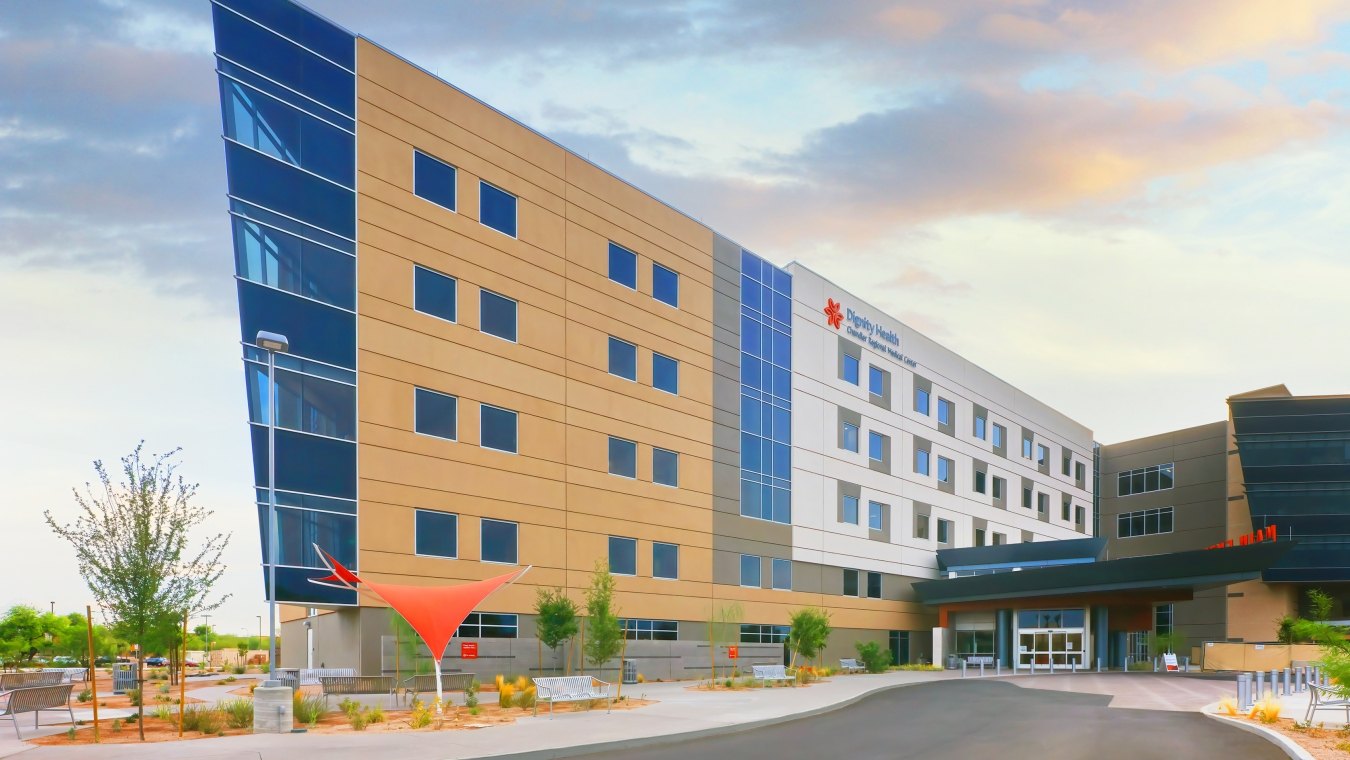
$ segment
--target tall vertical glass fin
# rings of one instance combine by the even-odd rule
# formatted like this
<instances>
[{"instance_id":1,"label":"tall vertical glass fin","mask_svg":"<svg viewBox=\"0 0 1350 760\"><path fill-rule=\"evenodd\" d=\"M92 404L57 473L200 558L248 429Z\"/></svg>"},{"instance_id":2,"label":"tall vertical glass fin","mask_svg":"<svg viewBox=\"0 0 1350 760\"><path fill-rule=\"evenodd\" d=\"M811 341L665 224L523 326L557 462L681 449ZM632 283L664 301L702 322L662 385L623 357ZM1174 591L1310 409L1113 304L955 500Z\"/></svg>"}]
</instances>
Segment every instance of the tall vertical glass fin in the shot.
<instances>
[{"instance_id":1,"label":"tall vertical glass fin","mask_svg":"<svg viewBox=\"0 0 1350 760\"><path fill-rule=\"evenodd\" d=\"M355 36L287 0L214 0L212 6L245 377L266 593L268 484L268 426L273 407L265 353L252 345L258 330L279 333L289 338L289 353L277 356L276 476L278 540L275 596L278 601L308 604L356 604L356 593L307 583L309 578L325 574L312 546L316 543L348 567L357 568L356 529L355 140Z\"/></svg>"},{"instance_id":2,"label":"tall vertical glass fin","mask_svg":"<svg viewBox=\"0 0 1350 760\"><path fill-rule=\"evenodd\" d=\"M742 251L740 292L741 390L741 515L783 523L791 523L791 348L792 275L747 251Z\"/></svg>"}]
</instances>

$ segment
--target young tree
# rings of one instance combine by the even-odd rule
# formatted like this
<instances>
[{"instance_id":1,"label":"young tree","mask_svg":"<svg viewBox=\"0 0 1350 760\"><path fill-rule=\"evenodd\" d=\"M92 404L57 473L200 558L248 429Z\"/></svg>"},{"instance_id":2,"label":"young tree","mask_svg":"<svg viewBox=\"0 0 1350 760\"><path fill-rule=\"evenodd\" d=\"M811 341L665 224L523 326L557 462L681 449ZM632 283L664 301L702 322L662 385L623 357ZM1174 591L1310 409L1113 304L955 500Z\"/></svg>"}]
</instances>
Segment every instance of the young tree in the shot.
<instances>
[{"instance_id":1,"label":"young tree","mask_svg":"<svg viewBox=\"0 0 1350 760\"><path fill-rule=\"evenodd\" d=\"M793 662L795 666L796 655L800 655L808 662L824 649L832 629L829 623L829 615L825 610L807 607L793 612L790 616L790 627L788 642L790 648L794 653Z\"/></svg>"},{"instance_id":2,"label":"young tree","mask_svg":"<svg viewBox=\"0 0 1350 760\"><path fill-rule=\"evenodd\" d=\"M740 604L733 602L716 607L711 612L708 623L709 629L709 646L711 679L714 683L717 679L715 664L716 652L720 642L730 643L738 640L740 625L743 615L743 610ZM730 665L735 672L735 662Z\"/></svg>"},{"instance_id":3,"label":"young tree","mask_svg":"<svg viewBox=\"0 0 1350 760\"><path fill-rule=\"evenodd\" d=\"M624 643L623 635L614 605L614 580L606 561L602 559L596 562L590 585L586 592L586 605L587 615L584 651L591 664L598 669L606 662L620 654Z\"/></svg>"},{"instance_id":4,"label":"young tree","mask_svg":"<svg viewBox=\"0 0 1350 760\"><path fill-rule=\"evenodd\" d=\"M542 676L542 647L546 646L555 651L563 642L567 642L577 635L579 627L577 604L565 594L561 588L546 589L541 587L537 591L537 596L535 605L537 636L540 643L539 668Z\"/></svg>"},{"instance_id":5,"label":"young tree","mask_svg":"<svg viewBox=\"0 0 1350 760\"><path fill-rule=\"evenodd\" d=\"M15 605L10 608L0 622L0 639L6 642L8 657L17 660L30 660L38 651L36 644L42 640L44 631L41 616L35 608L25 605Z\"/></svg>"},{"instance_id":6,"label":"young tree","mask_svg":"<svg viewBox=\"0 0 1350 760\"><path fill-rule=\"evenodd\" d=\"M99 605L117 632L139 646L138 683L143 687L145 644L155 632L186 613L199 613L215 609L226 599L212 595L212 588L225 570L220 558L230 538L224 534L209 535L199 547L190 546L190 536L212 513L192 502L197 486L186 482L177 472L177 450L143 460L141 443L122 461L122 478L116 484L101 460L93 463L98 482L73 491L79 511L73 523L60 525L49 510L43 512L51 529L73 546L80 570ZM144 740L144 699L136 722Z\"/></svg>"}]
</instances>

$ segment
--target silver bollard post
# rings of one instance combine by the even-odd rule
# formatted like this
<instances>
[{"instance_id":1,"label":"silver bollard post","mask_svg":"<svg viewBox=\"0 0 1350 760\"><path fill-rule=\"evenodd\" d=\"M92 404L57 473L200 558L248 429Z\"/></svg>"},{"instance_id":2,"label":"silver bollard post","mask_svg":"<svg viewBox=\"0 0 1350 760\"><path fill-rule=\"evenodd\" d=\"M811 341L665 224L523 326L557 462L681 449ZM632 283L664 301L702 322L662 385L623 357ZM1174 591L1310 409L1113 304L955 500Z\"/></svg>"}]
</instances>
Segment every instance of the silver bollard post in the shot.
<instances>
[{"instance_id":1,"label":"silver bollard post","mask_svg":"<svg viewBox=\"0 0 1350 760\"><path fill-rule=\"evenodd\" d=\"M1189 673L1189 656L1187 656L1182 658L1182 664L1183 672Z\"/></svg>"},{"instance_id":2,"label":"silver bollard post","mask_svg":"<svg viewBox=\"0 0 1350 760\"><path fill-rule=\"evenodd\" d=\"M1271 669L1270 674L1270 690L1273 695L1278 695L1279 691L1278 684L1278 669Z\"/></svg>"},{"instance_id":3,"label":"silver bollard post","mask_svg":"<svg viewBox=\"0 0 1350 760\"><path fill-rule=\"evenodd\" d=\"M1096 660L1096 672L1100 673L1102 665L1100 656Z\"/></svg>"},{"instance_id":4,"label":"silver bollard post","mask_svg":"<svg viewBox=\"0 0 1350 760\"><path fill-rule=\"evenodd\" d=\"M1296 692L1303 692L1303 670L1300 666L1293 669L1293 685Z\"/></svg>"},{"instance_id":5,"label":"silver bollard post","mask_svg":"<svg viewBox=\"0 0 1350 760\"><path fill-rule=\"evenodd\" d=\"M985 664L983 660L979 664L980 670L979 675L982 679L985 675Z\"/></svg>"},{"instance_id":6,"label":"silver bollard post","mask_svg":"<svg viewBox=\"0 0 1350 760\"><path fill-rule=\"evenodd\" d=\"M1001 676L1001 659L996 661L995 665L996 669L996 676Z\"/></svg>"},{"instance_id":7,"label":"silver bollard post","mask_svg":"<svg viewBox=\"0 0 1350 760\"><path fill-rule=\"evenodd\" d=\"M1253 701L1262 697L1264 689L1264 671L1255 671L1253 678Z\"/></svg>"},{"instance_id":8,"label":"silver bollard post","mask_svg":"<svg viewBox=\"0 0 1350 760\"><path fill-rule=\"evenodd\" d=\"M1052 676L1055 671L1053 657L1053 655L1048 658L1049 660L1048 664L1049 666L1049 672Z\"/></svg>"},{"instance_id":9,"label":"silver bollard post","mask_svg":"<svg viewBox=\"0 0 1350 760\"><path fill-rule=\"evenodd\" d=\"M1236 679L1237 701L1239 710L1244 710L1248 709L1251 684L1251 678L1249 673L1238 673Z\"/></svg>"},{"instance_id":10,"label":"silver bollard post","mask_svg":"<svg viewBox=\"0 0 1350 760\"><path fill-rule=\"evenodd\" d=\"M966 678L966 674L967 664L965 659L961 659L961 676L963 679Z\"/></svg>"}]
</instances>

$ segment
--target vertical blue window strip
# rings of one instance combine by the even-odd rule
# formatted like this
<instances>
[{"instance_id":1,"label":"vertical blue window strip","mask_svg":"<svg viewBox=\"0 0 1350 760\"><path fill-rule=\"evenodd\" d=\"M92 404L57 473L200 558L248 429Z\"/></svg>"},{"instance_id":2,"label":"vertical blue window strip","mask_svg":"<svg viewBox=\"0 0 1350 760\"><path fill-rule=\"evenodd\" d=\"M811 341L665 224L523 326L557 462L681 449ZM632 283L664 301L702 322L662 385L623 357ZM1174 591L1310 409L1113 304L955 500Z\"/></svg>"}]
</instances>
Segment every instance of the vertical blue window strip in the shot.
<instances>
[{"instance_id":1,"label":"vertical blue window strip","mask_svg":"<svg viewBox=\"0 0 1350 760\"><path fill-rule=\"evenodd\" d=\"M250 346L259 329L287 335L290 352L278 358L278 365L324 366L327 374L355 368L355 265L355 166L355 37L287 0L214 0L213 13L226 158L240 303L241 341ZM276 488L316 499L339 499L356 504L355 388L326 378L278 371L280 409L275 456ZM355 604L355 593L318 587L304 581L323 571L307 542L318 539L330 551L356 562L355 518L288 508L281 517L277 598L292 602ZM253 421L268 419L265 369L247 363L247 387ZM266 495L268 450L266 425L251 425L255 482ZM266 538L266 509L260 510L260 534Z\"/></svg>"},{"instance_id":2,"label":"vertical blue window strip","mask_svg":"<svg viewBox=\"0 0 1350 760\"><path fill-rule=\"evenodd\" d=\"M791 275L747 251L742 251L741 308L741 512L744 516L784 523L791 523Z\"/></svg>"}]
</instances>

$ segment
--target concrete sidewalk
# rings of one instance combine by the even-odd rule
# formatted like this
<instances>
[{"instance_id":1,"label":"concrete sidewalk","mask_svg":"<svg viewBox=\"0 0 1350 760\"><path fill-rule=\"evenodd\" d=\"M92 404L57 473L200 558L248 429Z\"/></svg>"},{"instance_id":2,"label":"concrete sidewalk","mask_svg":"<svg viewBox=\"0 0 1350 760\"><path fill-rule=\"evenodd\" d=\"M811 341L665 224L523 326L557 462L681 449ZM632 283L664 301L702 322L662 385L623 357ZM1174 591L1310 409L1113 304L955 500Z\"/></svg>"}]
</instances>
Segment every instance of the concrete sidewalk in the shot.
<instances>
[{"instance_id":1,"label":"concrete sidewalk","mask_svg":"<svg viewBox=\"0 0 1350 760\"><path fill-rule=\"evenodd\" d=\"M680 740L800 717L846 705L878 690L945 679L952 674L929 672L894 672L885 674L837 676L809 687L761 689L730 692L689 691L690 682L640 684L625 687L625 694L657 700L656 704L632 710L560 713L551 719L543 711L537 719L526 714L513 724L477 730L415 731L380 733L261 735L162 743L67 747L36 747L22 754L23 760L111 760L189 758L220 760L292 760L296 756L322 756L327 760L368 760L371 754L397 756L402 760L449 760L528 753L552 757L651 743L653 738L678 736Z\"/></svg>"}]
</instances>

